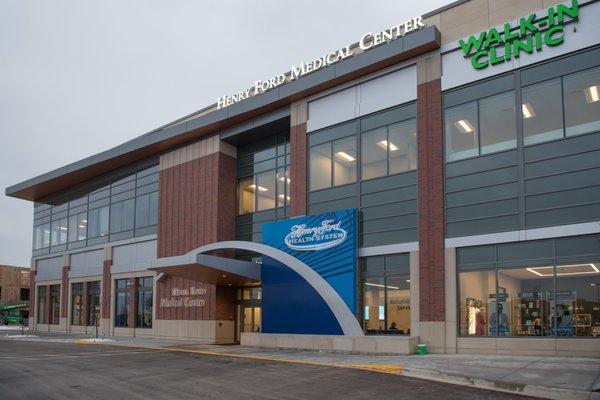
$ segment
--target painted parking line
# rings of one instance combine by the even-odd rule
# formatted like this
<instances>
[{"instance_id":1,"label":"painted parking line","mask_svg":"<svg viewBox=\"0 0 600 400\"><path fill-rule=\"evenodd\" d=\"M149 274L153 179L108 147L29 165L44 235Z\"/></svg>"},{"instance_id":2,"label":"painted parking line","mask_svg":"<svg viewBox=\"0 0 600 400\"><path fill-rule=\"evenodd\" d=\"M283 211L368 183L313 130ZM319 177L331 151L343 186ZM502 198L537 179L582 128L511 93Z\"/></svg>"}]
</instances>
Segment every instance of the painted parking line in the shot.
<instances>
[{"instance_id":1,"label":"painted parking line","mask_svg":"<svg viewBox=\"0 0 600 400\"><path fill-rule=\"evenodd\" d=\"M39 361L53 359L88 358L114 356L120 356L134 354L143 354L154 353L156 350L143 349L138 350L127 350L113 351L93 352L71 353L63 354L65 353L47 354L28 356L0 356L0 361Z\"/></svg>"}]
</instances>

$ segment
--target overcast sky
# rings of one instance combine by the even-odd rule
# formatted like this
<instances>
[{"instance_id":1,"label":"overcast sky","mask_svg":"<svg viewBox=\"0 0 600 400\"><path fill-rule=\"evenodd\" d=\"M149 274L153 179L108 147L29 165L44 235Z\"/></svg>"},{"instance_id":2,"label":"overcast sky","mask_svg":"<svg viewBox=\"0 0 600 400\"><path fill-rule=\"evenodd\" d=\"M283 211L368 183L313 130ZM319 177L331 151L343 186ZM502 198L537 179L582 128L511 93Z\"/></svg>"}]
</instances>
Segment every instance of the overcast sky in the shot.
<instances>
[{"instance_id":1,"label":"overcast sky","mask_svg":"<svg viewBox=\"0 0 600 400\"><path fill-rule=\"evenodd\" d=\"M32 234L32 202L5 197L4 192L6 187L107 149L215 102L218 97L249 87L255 80L266 79L289 70L291 66L358 41L365 32L376 32L447 4L449 0L422 0L418 2L393 0L322 0L300 1L274 0L194 0L140 0L52 1L0 0L0 264L29 266L30 262Z\"/></svg>"}]
</instances>

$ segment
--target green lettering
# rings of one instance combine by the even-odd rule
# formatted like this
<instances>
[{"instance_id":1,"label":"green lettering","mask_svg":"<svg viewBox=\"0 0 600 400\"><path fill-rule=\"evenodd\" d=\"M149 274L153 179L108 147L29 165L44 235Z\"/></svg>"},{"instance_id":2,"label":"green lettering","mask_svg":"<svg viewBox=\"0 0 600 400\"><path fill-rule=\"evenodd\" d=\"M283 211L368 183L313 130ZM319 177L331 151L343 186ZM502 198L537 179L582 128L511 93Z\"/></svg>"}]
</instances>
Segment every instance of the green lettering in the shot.
<instances>
[{"instance_id":1,"label":"green lettering","mask_svg":"<svg viewBox=\"0 0 600 400\"><path fill-rule=\"evenodd\" d=\"M577 0L572 0L572 4L571 7L567 7L566 5L562 4L558 4L557 9L558 23L563 23L565 14L574 19L578 18L578 4Z\"/></svg>"},{"instance_id":2,"label":"green lettering","mask_svg":"<svg viewBox=\"0 0 600 400\"><path fill-rule=\"evenodd\" d=\"M476 69L483 69L487 67L488 65L488 59L482 59L488 55L488 51L486 50L482 50L477 52L471 57L471 65Z\"/></svg>"},{"instance_id":3,"label":"green lettering","mask_svg":"<svg viewBox=\"0 0 600 400\"><path fill-rule=\"evenodd\" d=\"M528 31L533 33L534 32L538 31L538 28L534 23L536 15L532 13L529 17L525 18L521 18L519 22L519 28L520 34L521 36L525 35Z\"/></svg>"},{"instance_id":4,"label":"green lettering","mask_svg":"<svg viewBox=\"0 0 600 400\"><path fill-rule=\"evenodd\" d=\"M535 49L538 53L539 52L542 50L542 44L541 31L540 33L539 31L535 33Z\"/></svg>"},{"instance_id":5,"label":"green lettering","mask_svg":"<svg viewBox=\"0 0 600 400\"><path fill-rule=\"evenodd\" d=\"M470 36L466 43L461 39L459 43L465 55L468 55L474 47L476 50L480 50L484 41L486 32L484 31L479 34L479 38L476 38L474 35Z\"/></svg>"},{"instance_id":6,"label":"green lettering","mask_svg":"<svg viewBox=\"0 0 600 400\"><path fill-rule=\"evenodd\" d=\"M496 28L493 28L488 31L487 36L485 42L485 48L490 48L492 45L502 43L502 38Z\"/></svg>"},{"instance_id":7,"label":"green lettering","mask_svg":"<svg viewBox=\"0 0 600 400\"><path fill-rule=\"evenodd\" d=\"M497 49L498 51L499 47L492 47L490 50L490 64L493 65L499 64L504 62L505 60L503 56L497 56Z\"/></svg>"},{"instance_id":8,"label":"green lettering","mask_svg":"<svg viewBox=\"0 0 600 400\"><path fill-rule=\"evenodd\" d=\"M511 58L512 47L510 42L505 42L504 49L504 57L505 61L509 61Z\"/></svg>"},{"instance_id":9,"label":"green lettering","mask_svg":"<svg viewBox=\"0 0 600 400\"><path fill-rule=\"evenodd\" d=\"M560 44L564 42L563 26L557 25L547 30L544 34L544 43L545 43L549 46L555 46ZM552 37L555 33L559 33L561 35L557 37Z\"/></svg>"},{"instance_id":10,"label":"green lettering","mask_svg":"<svg viewBox=\"0 0 600 400\"><path fill-rule=\"evenodd\" d=\"M522 50L529 54L533 54L533 44L532 40L533 40L532 36L528 36L524 39L527 41L519 40L515 40L513 43L513 53L515 58L519 58L521 49Z\"/></svg>"},{"instance_id":11,"label":"green lettering","mask_svg":"<svg viewBox=\"0 0 600 400\"><path fill-rule=\"evenodd\" d=\"M504 26L504 33L503 31L504 37L504 41L506 42L510 41L519 37L519 36L518 32L515 32L511 33L511 29L512 29L511 25L509 23L505 23Z\"/></svg>"}]
</instances>

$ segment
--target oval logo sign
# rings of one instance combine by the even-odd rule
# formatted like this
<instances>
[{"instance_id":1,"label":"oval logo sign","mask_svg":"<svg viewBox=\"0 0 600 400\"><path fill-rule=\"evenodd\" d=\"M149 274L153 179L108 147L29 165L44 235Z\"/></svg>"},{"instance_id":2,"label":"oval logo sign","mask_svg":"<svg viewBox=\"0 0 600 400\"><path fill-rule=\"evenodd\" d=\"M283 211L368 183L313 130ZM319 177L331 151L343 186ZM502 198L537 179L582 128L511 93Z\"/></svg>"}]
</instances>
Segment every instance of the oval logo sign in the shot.
<instances>
[{"instance_id":1,"label":"oval logo sign","mask_svg":"<svg viewBox=\"0 0 600 400\"><path fill-rule=\"evenodd\" d=\"M284 239L286 245L291 249L299 251L304 251L325 250L337 246L346 240L348 232L341 227L342 221L334 222L334 220L323 220L320 226L312 227L307 227L306 224L294 225Z\"/></svg>"}]
</instances>

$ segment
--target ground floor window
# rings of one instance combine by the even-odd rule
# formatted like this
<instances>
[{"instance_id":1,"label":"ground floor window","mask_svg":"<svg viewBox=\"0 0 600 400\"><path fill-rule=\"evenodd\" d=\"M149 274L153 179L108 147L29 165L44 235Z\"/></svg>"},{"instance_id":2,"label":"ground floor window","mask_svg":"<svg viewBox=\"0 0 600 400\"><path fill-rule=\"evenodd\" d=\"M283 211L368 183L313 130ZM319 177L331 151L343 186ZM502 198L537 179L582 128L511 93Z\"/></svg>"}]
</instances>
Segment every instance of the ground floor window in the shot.
<instances>
[{"instance_id":1,"label":"ground floor window","mask_svg":"<svg viewBox=\"0 0 600 400\"><path fill-rule=\"evenodd\" d=\"M88 326L98 326L100 319L100 281L95 281L91 282L87 282L87 291L88 313Z\"/></svg>"},{"instance_id":2,"label":"ground floor window","mask_svg":"<svg viewBox=\"0 0 600 400\"><path fill-rule=\"evenodd\" d=\"M60 284L54 285L49 285L50 295L50 319L49 323L57 326L60 322L60 299L61 295Z\"/></svg>"},{"instance_id":3,"label":"ground floor window","mask_svg":"<svg viewBox=\"0 0 600 400\"><path fill-rule=\"evenodd\" d=\"M460 336L501 336L600 337L600 235L464 248L458 250L458 266Z\"/></svg>"},{"instance_id":4,"label":"ground floor window","mask_svg":"<svg viewBox=\"0 0 600 400\"><path fill-rule=\"evenodd\" d=\"M137 279L137 310L136 327L141 328L152 328L153 298L153 277L142 277Z\"/></svg>"},{"instance_id":5,"label":"ground floor window","mask_svg":"<svg viewBox=\"0 0 600 400\"><path fill-rule=\"evenodd\" d=\"M39 286L37 289L37 324L47 324L47 309L46 294L47 286Z\"/></svg>"},{"instance_id":6,"label":"ground floor window","mask_svg":"<svg viewBox=\"0 0 600 400\"><path fill-rule=\"evenodd\" d=\"M408 254L369 257L362 259L363 299L363 311L364 331L368 334L410 334L410 267Z\"/></svg>"},{"instance_id":7,"label":"ground floor window","mask_svg":"<svg viewBox=\"0 0 600 400\"><path fill-rule=\"evenodd\" d=\"M115 281L116 292L115 295L115 327L128 327L128 318L130 310L130 279L119 279Z\"/></svg>"},{"instance_id":8,"label":"ground floor window","mask_svg":"<svg viewBox=\"0 0 600 400\"><path fill-rule=\"evenodd\" d=\"M73 283L72 286L71 314L71 324L79 326L84 324L83 323L83 283Z\"/></svg>"}]
</instances>

